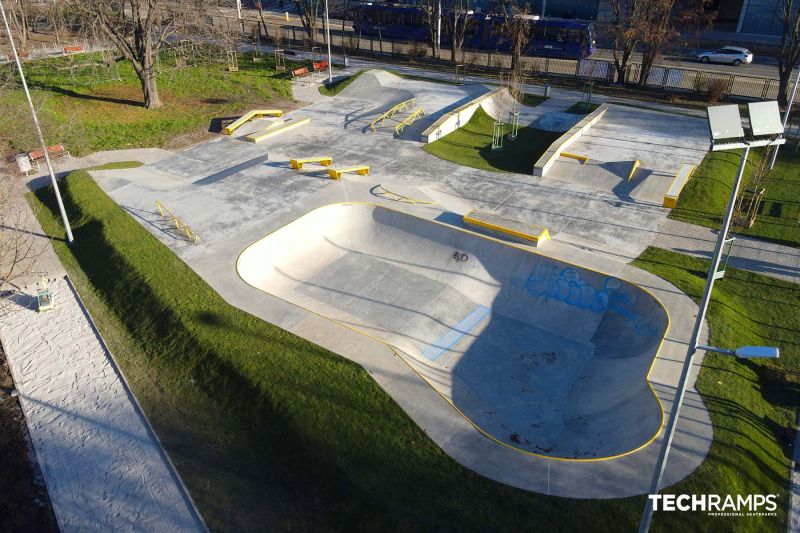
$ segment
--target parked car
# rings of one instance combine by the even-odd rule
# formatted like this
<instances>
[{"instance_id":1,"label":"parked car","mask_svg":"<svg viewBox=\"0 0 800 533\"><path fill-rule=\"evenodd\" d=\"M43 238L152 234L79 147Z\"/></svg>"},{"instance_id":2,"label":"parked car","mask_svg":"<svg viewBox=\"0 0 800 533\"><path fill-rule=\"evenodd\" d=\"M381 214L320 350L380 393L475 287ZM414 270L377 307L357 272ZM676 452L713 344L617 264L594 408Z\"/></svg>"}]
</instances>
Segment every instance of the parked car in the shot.
<instances>
[{"instance_id":1,"label":"parked car","mask_svg":"<svg viewBox=\"0 0 800 533\"><path fill-rule=\"evenodd\" d=\"M727 46L711 51L704 51L697 53L697 57L698 61L705 63L713 62L718 63L726 63L738 66L744 63L747 64L751 63L753 59L753 54L746 48L730 46Z\"/></svg>"}]
</instances>

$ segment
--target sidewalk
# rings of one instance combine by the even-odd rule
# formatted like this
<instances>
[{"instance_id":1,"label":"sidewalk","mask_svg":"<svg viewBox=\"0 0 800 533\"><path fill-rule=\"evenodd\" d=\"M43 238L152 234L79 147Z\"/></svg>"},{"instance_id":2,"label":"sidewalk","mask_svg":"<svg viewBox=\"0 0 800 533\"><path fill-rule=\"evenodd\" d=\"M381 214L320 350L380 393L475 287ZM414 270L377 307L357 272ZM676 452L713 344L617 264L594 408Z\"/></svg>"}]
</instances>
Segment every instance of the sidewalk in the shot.
<instances>
[{"instance_id":1,"label":"sidewalk","mask_svg":"<svg viewBox=\"0 0 800 533\"><path fill-rule=\"evenodd\" d=\"M800 283L800 249L776 244L745 236L736 236L732 256L728 263L732 267L762 274L794 283ZM708 259L713 252L718 232L712 229L675 220L667 219L653 245L665 249L697 257Z\"/></svg>"}]
</instances>

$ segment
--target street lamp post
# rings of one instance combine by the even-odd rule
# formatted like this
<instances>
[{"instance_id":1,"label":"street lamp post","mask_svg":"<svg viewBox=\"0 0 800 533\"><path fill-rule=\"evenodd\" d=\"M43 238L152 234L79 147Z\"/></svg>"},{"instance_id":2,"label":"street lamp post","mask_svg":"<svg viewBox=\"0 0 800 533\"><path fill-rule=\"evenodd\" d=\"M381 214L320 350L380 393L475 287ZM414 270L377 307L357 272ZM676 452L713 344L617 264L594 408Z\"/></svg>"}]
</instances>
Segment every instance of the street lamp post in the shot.
<instances>
[{"instance_id":1,"label":"street lamp post","mask_svg":"<svg viewBox=\"0 0 800 533\"><path fill-rule=\"evenodd\" d=\"M779 145L786 141L780 136L783 132L777 102L760 102L748 105L753 139L746 141L737 105L718 106L707 109L712 141L711 151L737 149L744 149L738 168L712 258L702 299L699 308L677 390L649 491L650 495L657 495L662 481L688 383L689 376L697 350L714 351L740 357L779 357L779 348L747 346L733 350L703 345L698 343L704 319L711 299L714 282L720 277L719 268L731 221L738 193L749 153L751 147ZM654 500L649 496L640 522L639 533L647 533L652 519ZM714 141L724 141L736 138L736 142L714 145ZM764 139L765 135L778 135L778 138Z\"/></svg>"},{"instance_id":2,"label":"street lamp post","mask_svg":"<svg viewBox=\"0 0 800 533\"><path fill-rule=\"evenodd\" d=\"M15 60L22 84L30 109L34 124L50 177L52 186L55 193L59 209L65 228L67 240L69 244L73 243L74 239L69 221L66 214L58 185L50 159L48 149L38 119L25 78L21 61L19 57L12 33L9 26L2 0L0 0L0 10Z\"/></svg>"},{"instance_id":3,"label":"street lamp post","mask_svg":"<svg viewBox=\"0 0 800 533\"><path fill-rule=\"evenodd\" d=\"M325 0L325 21L326 37L328 57L328 72L329 76L328 80L329 84L332 83L332 62L331 49L330 34L329 11L328 5L330 0Z\"/></svg>"}]
</instances>

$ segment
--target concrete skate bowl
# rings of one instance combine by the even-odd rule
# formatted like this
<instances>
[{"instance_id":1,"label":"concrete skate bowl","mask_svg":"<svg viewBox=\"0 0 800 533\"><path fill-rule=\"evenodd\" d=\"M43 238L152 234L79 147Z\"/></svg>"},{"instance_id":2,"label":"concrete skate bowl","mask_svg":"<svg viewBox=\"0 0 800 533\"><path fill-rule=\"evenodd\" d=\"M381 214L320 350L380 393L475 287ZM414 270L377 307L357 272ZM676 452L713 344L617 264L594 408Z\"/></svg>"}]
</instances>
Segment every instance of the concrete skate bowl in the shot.
<instances>
[{"instance_id":1,"label":"concrete skate bowl","mask_svg":"<svg viewBox=\"0 0 800 533\"><path fill-rule=\"evenodd\" d=\"M664 410L646 378L669 324L665 309L649 292L623 280L565 263L467 231L371 204L332 204L313 211L249 246L240 256L236 266L242 279L252 286L386 343L422 378L488 438L524 453L568 460L589 461L615 457L636 451L653 441L661 426Z\"/></svg>"}]
</instances>

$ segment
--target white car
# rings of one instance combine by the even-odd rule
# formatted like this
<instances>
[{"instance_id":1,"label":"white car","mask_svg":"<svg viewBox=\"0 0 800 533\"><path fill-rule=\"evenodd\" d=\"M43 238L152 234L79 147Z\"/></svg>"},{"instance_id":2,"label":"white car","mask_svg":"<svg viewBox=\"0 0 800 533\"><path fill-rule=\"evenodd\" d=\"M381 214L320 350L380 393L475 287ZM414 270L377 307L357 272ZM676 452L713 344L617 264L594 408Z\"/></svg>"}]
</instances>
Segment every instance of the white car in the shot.
<instances>
[{"instance_id":1,"label":"white car","mask_svg":"<svg viewBox=\"0 0 800 533\"><path fill-rule=\"evenodd\" d=\"M748 49L739 47L730 46L726 46L716 50L699 52L696 56L698 61L705 63L713 62L718 63L726 63L736 66L752 63L753 55Z\"/></svg>"}]
</instances>

